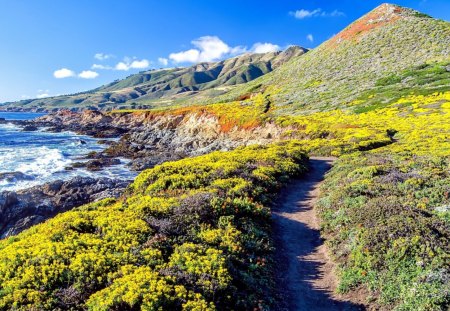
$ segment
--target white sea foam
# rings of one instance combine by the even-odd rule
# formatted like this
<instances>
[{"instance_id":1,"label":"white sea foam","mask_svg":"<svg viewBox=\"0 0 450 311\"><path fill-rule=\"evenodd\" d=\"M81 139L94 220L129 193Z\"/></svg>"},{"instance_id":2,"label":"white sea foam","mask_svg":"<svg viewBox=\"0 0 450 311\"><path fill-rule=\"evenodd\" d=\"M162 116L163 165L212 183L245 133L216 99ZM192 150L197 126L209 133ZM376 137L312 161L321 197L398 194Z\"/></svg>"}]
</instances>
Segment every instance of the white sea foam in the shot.
<instances>
[{"instance_id":1,"label":"white sea foam","mask_svg":"<svg viewBox=\"0 0 450 311\"><path fill-rule=\"evenodd\" d=\"M66 168L74 161L83 161L80 158L92 151L98 151L103 149L104 145L98 145L95 139L85 136L81 136L68 132L57 133L39 132L22 132L20 127L8 124L2 124L0 127L0 173L15 172L20 172L28 176L24 179L0 180L0 192L5 190L12 191L23 189L53 181L58 179L67 180L77 176L121 178L131 179L135 174L126 167L127 160L123 159L121 165L113 166L97 172L90 172L84 169L78 169L67 171Z\"/></svg>"},{"instance_id":2,"label":"white sea foam","mask_svg":"<svg viewBox=\"0 0 450 311\"><path fill-rule=\"evenodd\" d=\"M21 130L19 129L21 128L16 125L10 123L6 123L4 124L0 124L0 130L6 130L10 131Z\"/></svg>"},{"instance_id":3,"label":"white sea foam","mask_svg":"<svg viewBox=\"0 0 450 311\"><path fill-rule=\"evenodd\" d=\"M33 150L33 154L35 155L35 159L28 163L24 163L18 166L16 170L20 172L42 178L45 178L57 172L64 171L65 167L71 163L72 161L64 156L60 150L56 149L51 149L47 147L38 147Z\"/></svg>"},{"instance_id":4,"label":"white sea foam","mask_svg":"<svg viewBox=\"0 0 450 311\"><path fill-rule=\"evenodd\" d=\"M33 177L31 180L18 180L12 181L2 180L0 183L0 190L16 190L31 187L53 179L55 173L61 172L65 171L65 167L69 165L73 161L64 156L60 150L43 146L41 147L17 147L0 150L0 172L20 172Z\"/></svg>"}]
</instances>

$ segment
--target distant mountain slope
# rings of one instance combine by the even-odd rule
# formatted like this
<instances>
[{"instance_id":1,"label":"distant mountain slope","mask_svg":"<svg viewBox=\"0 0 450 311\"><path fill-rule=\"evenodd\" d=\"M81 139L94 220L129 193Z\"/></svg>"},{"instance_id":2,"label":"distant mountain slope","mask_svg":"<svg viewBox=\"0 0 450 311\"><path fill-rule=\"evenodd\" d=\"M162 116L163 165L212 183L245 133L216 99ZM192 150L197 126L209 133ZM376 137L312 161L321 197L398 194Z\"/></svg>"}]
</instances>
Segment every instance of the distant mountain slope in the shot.
<instances>
[{"instance_id":1,"label":"distant mountain slope","mask_svg":"<svg viewBox=\"0 0 450 311\"><path fill-rule=\"evenodd\" d=\"M192 95L201 96L202 91L209 90L209 94L221 95L231 86L251 81L270 72L295 57L304 54L308 50L293 45L284 51L261 54L246 54L222 61L213 63L200 63L190 67L145 71L111 83L93 90L72 95L52 97L53 98L27 100L9 104L5 107L21 107L32 110L67 108L75 109L82 108L101 108L138 107L151 104L155 106L179 99L188 98Z\"/></svg>"},{"instance_id":2,"label":"distant mountain slope","mask_svg":"<svg viewBox=\"0 0 450 311\"><path fill-rule=\"evenodd\" d=\"M258 86L262 91L268 86L274 86L276 90L273 100L287 113L295 113L333 108L337 106L342 107L358 98L361 94L370 90L375 91L383 81L402 71L437 62L445 62L450 60L450 23L435 19L413 10L390 4L383 4L350 25L341 32L317 48L270 73L245 85L239 86L224 96L214 99L223 101L232 100L245 93L258 91ZM414 88L417 80L408 76L399 83L396 89ZM446 83L433 86L442 87Z\"/></svg>"}]
</instances>

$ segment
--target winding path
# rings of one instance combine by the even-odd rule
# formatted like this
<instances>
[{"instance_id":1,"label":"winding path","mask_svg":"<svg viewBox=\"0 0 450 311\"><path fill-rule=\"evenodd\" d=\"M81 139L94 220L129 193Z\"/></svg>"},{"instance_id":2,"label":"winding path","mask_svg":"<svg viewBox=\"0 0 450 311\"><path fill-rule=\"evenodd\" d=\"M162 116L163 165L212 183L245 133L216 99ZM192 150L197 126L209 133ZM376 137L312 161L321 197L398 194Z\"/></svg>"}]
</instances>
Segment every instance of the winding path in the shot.
<instances>
[{"instance_id":1,"label":"winding path","mask_svg":"<svg viewBox=\"0 0 450 311\"><path fill-rule=\"evenodd\" d=\"M275 239L276 247L277 277L279 293L283 305L279 305L279 310L288 310L292 311L303 310L321 311L348 310L364 310L363 306L345 300L335 294L336 282L333 262L329 259L326 248L320 236L318 220L314 208L319 192L319 187L326 172L330 169L334 159L332 158L315 157L310 159L310 171L303 178L293 181L285 191L281 194L281 198L273 213Z\"/></svg>"}]
</instances>

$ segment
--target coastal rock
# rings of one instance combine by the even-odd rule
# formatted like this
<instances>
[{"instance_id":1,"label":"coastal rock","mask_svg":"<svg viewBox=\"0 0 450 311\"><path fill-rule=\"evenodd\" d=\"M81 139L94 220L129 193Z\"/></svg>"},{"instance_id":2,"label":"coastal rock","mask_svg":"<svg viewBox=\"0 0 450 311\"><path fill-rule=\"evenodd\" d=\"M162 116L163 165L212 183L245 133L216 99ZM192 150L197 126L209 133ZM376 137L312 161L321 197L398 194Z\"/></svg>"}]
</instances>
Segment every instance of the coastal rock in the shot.
<instances>
[{"instance_id":1,"label":"coastal rock","mask_svg":"<svg viewBox=\"0 0 450 311\"><path fill-rule=\"evenodd\" d=\"M23 131L37 131L38 129L39 128L33 125L27 125L23 127L22 130Z\"/></svg>"},{"instance_id":2,"label":"coastal rock","mask_svg":"<svg viewBox=\"0 0 450 311\"><path fill-rule=\"evenodd\" d=\"M106 178L101 178L97 179L86 177L77 177L68 181L62 181L60 180L31 188L15 192L4 191L0 193L0 238L4 238L18 233L31 226L42 222L58 214L69 210L75 207L91 202L110 197L119 197L129 182L120 180L113 180Z\"/></svg>"},{"instance_id":3,"label":"coastal rock","mask_svg":"<svg viewBox=\"0 0 450 311\"><path fill-rule=\"evenodd\" d=\"M111 117L98 111L86 110L80 113L75 112L68 110L60 110L49 114L28 122L25 125L41 127L47 127L50 132L72 131L80 134L92 136L98 138L108 138L119 137L125 133L130 129L123 127L117 127L115 126Z\"/></svg>"},{"instance_id":4,"label":"coastal rock","mask_svg":"<svg viewBox=\"0 0 450 311\"><path fill-rule=\"evenodd\" d=\"M34 178L21 172L7 172L5 173L0 173L0 181L4 181L5 180L8 182L13 182L19 180L31 180Z\"/></svg>"},{"instance_id":5,"label":"coastal rock","mask_svg":"<svg viewBox=\"0 0 450 311\"><path fill-rule=\"evenodd\" d=\"M78 162L74 163L69 167L66 169L85 167L87 170L92 171L99 171L108 166L117 165L121 163L122 162L118 159L114 158L106 158L102 157L102 158L93 159L86 162Z\"/></svg>"},{"instance_id":6,"label":"coastal rock","mask_svg":"<svg viewBox=\"0 0 450 311\"><path fill-rule=\"evenodd\" d=\"M124 157L132 160L129 166L138 171L166 161L175 160L186 157L204 154L218 150L230 150L240 146L255 144L264 144L281 139L285 130L273 123L268 122L252 129L244 129L236 126L226 131L222 130L220 122L217 116L210 114L189 113L183 114L153 114L149 112L125 113L111 113L96 111L90 111L76 112L64 110L38 118L35 122L38 126L51 127L51 131L69 130L99 138L105 137L120 137L119 141L109 141L106 149L96 155L94 159ZM90 168L94 169L115 164L104 160L91 162Z\"/></svg>"},{"instance_id":7,"label":"coastal rock","mask_svg":"<svg viewBox=\"0 0 450 311\"><path fill-rule=\"evenodd\" d=\"M105 152L116 155L120 154L135 159L152 157L165 152L170 152L174 154L186 156L193 156L207 153L218 150L229 150L240 146L254 144L265 144L277 139L282 139L283 129L272 123L267 123L258 127L248 130L235 127L226 132L222 131L219 120L216 116L191 114L182 116L165 115L154 118L150 117L142 120L142 116L138 116L133 120L134 115L123 116L113 120L117 126L120 124L134 125L133 130L131 130L116 143L110 146Z\"/></svg>"}]
</instances>

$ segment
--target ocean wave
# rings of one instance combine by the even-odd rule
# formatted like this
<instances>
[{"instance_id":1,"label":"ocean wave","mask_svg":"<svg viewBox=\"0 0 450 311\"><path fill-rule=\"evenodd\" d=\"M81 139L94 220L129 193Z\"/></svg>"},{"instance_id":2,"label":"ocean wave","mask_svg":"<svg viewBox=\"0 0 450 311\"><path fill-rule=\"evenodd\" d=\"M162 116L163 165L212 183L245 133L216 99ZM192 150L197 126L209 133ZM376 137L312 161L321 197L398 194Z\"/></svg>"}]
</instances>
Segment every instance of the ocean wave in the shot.
<instances>
[{"instance_id":1,"label":"ocean wave","mask_svg":"<svg viewBox=\"0 0 450 311\"><path fill-rule=\"evenodd\" d=\"M66 170L74 161L78 161L90 152L104 150L104 145L97 144L97 140L93 138L68 132L55 133L47 132L34 132L30 133L21 131L20 127L9 124L1 124L0 127L1 136L0 141L0 174L20 172L28 178L0 178L0 191L15 191L39 185L59 179L64 180L68 180L76 176L95 177L103 177L127 179L131 176L135 176L135 172L131 172L125 165L119 165L95 172L91 172L84 169ZM129 159L122 162L127 163Z\"/></svg>"},{"instance_id":2,"label":"ocean wave","mask_svg":"<svg viewBox=\"0 0 450 311\"><path fill-rule=\"evenodd\" d=\"M0 130L15 131L19 131L21 128L18 126L14 124L8 123L3 123L5 124L0 124Z\"/></svg>"},{"instance_id":3,"label":"ocean wave","mask_svg":"<svg viewBox=\"0 0 450 311\"><path fill-rule=\"evenodd\" d=\"M57 172L64 171L65 168L73 161L64 156L61 150L56 149L52 149L44 146L42 147L34 148L35 159L28 163L23 163L18 166L16 170L25 174L30 175L36 176L38 178L45 178Z\"/></svg>"}]
</instances>

